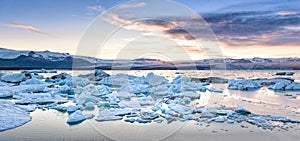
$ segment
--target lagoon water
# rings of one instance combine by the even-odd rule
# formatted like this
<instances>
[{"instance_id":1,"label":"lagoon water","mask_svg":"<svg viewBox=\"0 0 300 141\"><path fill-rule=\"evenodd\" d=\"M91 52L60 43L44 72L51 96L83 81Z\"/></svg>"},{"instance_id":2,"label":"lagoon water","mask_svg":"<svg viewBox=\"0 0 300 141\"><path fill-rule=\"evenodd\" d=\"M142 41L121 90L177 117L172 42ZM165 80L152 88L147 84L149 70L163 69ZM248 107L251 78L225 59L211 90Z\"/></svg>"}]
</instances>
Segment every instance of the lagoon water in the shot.
<instances>
[{"instance_id":1,"label":"lagoon water","mask_svg":"<svg viewBox=\"0 0 300 141\"><path fill-rule=\"evenodd\" d=\"M293 124L287 124L285 129L276 129L272 131L264 130L246 123L233 124L221 123L199 123L191 121L184 122L176 121L169 123L165 122L161 123L150 123L146 124L134 123L127 123L123 121L116 121L98 122L93 119L88 120L76 125L68 125L66 122L68 117L67 113L59 112L55 110L46 110L38 109L31 113L32 120L24 125L4 132L0 132L0 140L53 140L138 140L227 140L285 140L298 141L300 137L300 126ZM211 84L207 87L212 87L225 90L221 93L216 93L206 92L202 94L200 99L192 102L191 105L197 107L201 106L217 108L220 107L235 107L240 104L252 112L258 114L268 114L288 117L296 120L300 120L300 92L294 91L276 91L270 90L266 87L252 91L240 91L227 89L227 84ZM145 75L150 72L154 72L155 74L165 76L170 81L178 75L186 75L195 78L218 77L234 79L239 78L269 78L280 77L272 75L278 70L234 70L222 71L218 70L176 71L166 70L142 71L104 71L110 74L114 74L121 73L138 76ZM61 70L57 73L64 72L75 75L89 73L92 71L69 71ZM296 82L300 82L300 71L292 71L296 74L292 76L283 76L294 78ZM84 113L93 113L96 117L98 114L98 109L96 108L92 111L84 111ZM55 74L40 74L47 77ZM18 71L5 71L5 73L14 73ZM73 103L71 99L69 103Z\"/></svg>"}]
</instances>

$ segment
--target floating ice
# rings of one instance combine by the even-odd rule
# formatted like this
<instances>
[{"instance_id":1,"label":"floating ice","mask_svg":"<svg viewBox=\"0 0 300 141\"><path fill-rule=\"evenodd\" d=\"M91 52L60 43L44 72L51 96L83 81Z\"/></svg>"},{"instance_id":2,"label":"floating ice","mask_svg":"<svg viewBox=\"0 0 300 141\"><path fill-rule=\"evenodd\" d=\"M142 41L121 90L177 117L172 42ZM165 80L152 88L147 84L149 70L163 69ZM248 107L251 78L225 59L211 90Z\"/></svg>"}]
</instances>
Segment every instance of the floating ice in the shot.
<instances>
[{"instance_id":1,"label":"floating ice","mask_svg":"<svg viewBox=\"0 0 300 141\"><path fill-rule=\"evenodd\" d=\"M229 84L228 87L229 89L236 90L251 90L258 89L262 86L258 85L260 84L252 80L243 79L239 79L237 80L229 80L228 83Z\"/></svg>"},{"instance_id":2,"label":"floating ice","mask_svg":"<svg viewBox=\"0 0 300 141\"><path fill-rule=\"evenodd\" d=\"M65 109L68 110L66 111L70 113L75 112L75 111L80 109L80 107L76 105L70 105Z\"/></svg>"},{"instance_id":3,"label":"floating ice","mask_svg":"<svg viewBox=\"0 0 300 141\"><path fill-rule=\"evenodd\" d=\"M87 119L93 118L95 116L91 114L85 115L79 110L76 110L76 111L69 115L67 122L69 124L76 124L81 122Z\"/></svg>"},{"instance_id":4,"label":"floating ice","mask_svg":"<svg viewBox=\"0 0 300 141\"><path fill-rule=\"evenodd\" d=\"M95 70L94 73L93 73L82 75L77 76L80 77L88 79L91 81L99 81L103 79L104 77L108 77L110 75L106 73L102 70Z\"/></svg>"},{"instance_id":5,"label":"floating ice","mask_svg":"<svg viewBox=\"0 0 300 141\"><path fill-rule=\"evenodd\" d=\"M148 85L151 86L155 86L165 84L169 81L165 78L165 77L157 75L151 72L152 73L148 73L146 77L146 82L148 82Z\"/></svg>"},{"instance_id":6,"label":"floating ice","mask_svg":"<svg viewBox=\"0 0 300 141\"><path fill-rule=\"evenodd\" d=\"M124 117L120 116L113 115L115 114L106 109L100 109L99 112L99 114L97 118L96 117L96 121L100 121L98 122L105 121L109 121L120 120Z\"/></svg>"},{"instance_id":7,"label":"floating ice","mask_svg":"<svg viewBox=\"0 0 300 141\"><path fill-rule=\"evenodd\" d=\"M11 102L3 100L0 100L0 132L3 131L15 128L20 126L30 121L31 119L31 117L27 111L22 109Z\"/></svg>"},{"instance_id":8,"label":"floating ice","mask_svg":"<svg viewBox=\"0 0 300 141\"><path fill-rule=\"evenodd\" d=\"M30 104L42 104L40 105L55 103L61 104L59 103L64 103L68 102L68 100L58 95L54 95L49 93L19 93L13 96L13 97L17 99L21 99L14 102L17 104L21 104L25 105Z\"/></svg>"},{"instance_id":9,"label":"floating ice","mask_svg":"<svg viewBox=\"0 0 300 141\"><path fill-rule=\"evenodd\" d=\"M5 75L1 76L1 80L5 82L12 83L16 83L26 80L26 78L25 74L21 73L18 73L14 74L3 74Z\"/></svg>"},{"instance_id":10,"label":"floating ice","mask_svg":"<svg viewBox=\"0 0 300 141\"><path fill-rule=\"evenodd\" d=\"M26 85L39 84L43 84L43 81L40 80L36 78L30 78L32 79L28 79L20 83L20 85Z\"/></svg>"},{"instance_id":11,"label":"floating ice","mask_svg":"<svg viewBox=\"0 0 300 141\"><path fill-rule=\"evenodd\" d=\"M2 89L0 85L0 98L3 98L12 97L14 93L10 90L6 89Z\"/></svg>"}]
</instances>

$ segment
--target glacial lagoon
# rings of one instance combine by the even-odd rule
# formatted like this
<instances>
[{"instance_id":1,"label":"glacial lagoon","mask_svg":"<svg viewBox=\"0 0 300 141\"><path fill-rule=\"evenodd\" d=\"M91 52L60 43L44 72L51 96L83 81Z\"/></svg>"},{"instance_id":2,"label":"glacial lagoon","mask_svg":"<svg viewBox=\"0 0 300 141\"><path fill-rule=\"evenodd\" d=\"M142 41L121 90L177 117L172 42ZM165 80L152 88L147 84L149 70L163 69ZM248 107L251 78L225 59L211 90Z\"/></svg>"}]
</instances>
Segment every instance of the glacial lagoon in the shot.
<instances>
[{"instance_id":1,"label":"glacial lagoon","mask_svg":"<svg viewBox=\"0 0 300 141\"><path fill-rule=\"evenodd\" d=\"M300 71L293 71L294 75L274 75L280 70L229 70L225 71L217 70L204 71L200 70L192 71L168 70L142 71L97 71L99 76L93 75L95 71L70 71L62 70L45 72L39 70L35 71L23 71L24 77L16 76L11 78L10 74L20 74L22 71L2 71L1 94L1 108L7 110L1 113L0 118L5 124L1 124L0 140L143 140L180 140L184 139L191 140L237 140L242 136L254 140L251 136L255 135L262 140L297 140L300 136L300 92L297 88L300 77Z\"/></svg>"}]
</instances>

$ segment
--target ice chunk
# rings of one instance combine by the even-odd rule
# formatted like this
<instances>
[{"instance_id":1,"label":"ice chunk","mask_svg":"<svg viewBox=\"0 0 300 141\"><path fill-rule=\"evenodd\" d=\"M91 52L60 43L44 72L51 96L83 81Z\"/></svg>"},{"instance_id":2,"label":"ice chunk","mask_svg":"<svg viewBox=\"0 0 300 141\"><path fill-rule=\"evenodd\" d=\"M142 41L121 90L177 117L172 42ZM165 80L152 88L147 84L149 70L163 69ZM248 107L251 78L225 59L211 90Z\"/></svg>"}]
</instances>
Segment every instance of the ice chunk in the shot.
<instances>
[{"instance_id":1,"label":"ice chunk","mask_svg":"<svg viewBox=\"0 0 300 141\"><path fill-rule=\"evenodd\" d=\"M92 102L88 102L86 103L85 104L85 109L88 110L92 110L96 107L94 107L94 103Z\"/></svg>"},{"instance_id":2,"label":"ice chunk","mask_svg":"<svg viewBox=\"0 0 300 141\"><path fill-rule=\"evenodd\" d=\"M99 112L99 114L97 118L96 117L96 121L102 122L100 121L109 121L120 120L124 117L114 115L114 114L109 111L110 110L104 109L100 109Z\"/></svg>"},{"instance_id":3,"label":"ice chunk","mask_svg":"<svg viewBox=\"0 0 300 141\"><path fill-rule=\"evenodd\" d=\"M157 75L155 75L155 74L151 72L152 73L148 73L146 77L146 82L148 82L148 85L151 86L155 86L163 84L166 84L168 81L165 77Z\"/></svg>"},{"instance_id":4,"label":"ice chunk","mask_svg":"<svg viewBox=\"0 0 300 141\"><path fill-rule=\"evenodd\" d=\"M294 75L294 72L278 72L274 74L277 75L288 75L289 76Z\"/></svg>"},{"instance_id":5,"label":"ice chunk","mask_svg":"<svg viewBox=\"0 0 300 141\"><path fill-rule=\"evenodd\" d=\"M16 83L26 80L26 76L22 73L17 73L15 74L3 74L5 75L1 76L1 80L5 82L12 83Z\"/></svg>"},{"instance_id":6,"label":"ice chunk","mask_svg":"<svg viewBox=\"0 0 300 141\"><path fill-rule=\"evenodd\" d=\"M153 112L140 112L139 117L144 120L152 120L158 118L159 116L157 113Z\"/></svg>"},{"instance_id":7,"label":"ice chunk","mask_svg":"<svg viewBox=\"0 0 300 141\"><path fill-rule=\"evenodd\" d=\"M111 93L112 93L112 91L110 87L103 85L98 86L96 87L98 92L98 96L102 96L107 95Z\"/></svg>"},{"instance_id":8,"label":"ice chunk","mask_svg":"<svg viewBox=\"0 0 300 141\"><path fill-rule=\"evenodd\" d=\"M40 80L36 78L30 78L32 79L28 79L20 83L20 85L25 85L38 84L42 84L44 83Z\"/></svg>"},{"instance_id":9,"label":"ice chunk","mask_svg":"<svg viewBox=\"0 0 300 141\"><path fill-rule=\"evenodd\" d=\"M225 122L227 118L225 117L227 116L220 116L210 119L215 122L220 122L221 123Z\"/></svg>"},{"instance_id":10,"label":"ice chunk","mask_svg":"<svg viewBox=\"0 0 300 141\"><path fill-rule=\"evenodd\" d=\"M65 84L69 86L76 87L82 87L86 86L90 84L90 81L87 79L79 77L69 77L71 78L67 78L65 81Z\"/></svg>"},{"instance_id":11,"label":"ice chunk","mask_svg":"<svg viewBox=\"0 0 300 141\"><path fill-rule=\"evenodd\" d=\"M38 107L36 106L38 105L32 104L28 105L19 105L17 106L23 110L28 111L26 112L31 112L36 111L34 110Z\"/></svg>"},{"instance_id":12,"label":"ice chunk","mask_svg":"<svg viewBox=\"0 0 300 141\"><path fill-rule=\"evenodd\" d=\"M88 119L93 118L93 115L84 115L80 110L76 110L76 111L69 115L67 122L67 123L73 125L71 124L76 124L80 123L85 120Z\"/></svg>"},{"instance_id":13,"label":"ice chunk","mask_svg":"<svg viewBox=\"0 0 300 141\"><path fill-rule=\"evenodd\" d=\"M84 75L80 75L77 77L80 77L88 79L91 81L99 81L103 79L104 77L108 77L110 75L106 73L102 70L95 70L94 73L92 73Z\"/></svg>"},{"instance_id":14,"label":"ice chunk","mask_svg":"<svg viewBox=\"0 0 300 141\"><path fill-rule=\"evenodd\" d=\"M151 87L150 90L150 94L154 95L155 96L165 96L169 93L167 93L168 88L167 85L157 85L159 86Z\"/></svg>"},{"instance_id":15,"label":"ice chunk","mask_svg":"<svg viewBox=\"0 0 300 141\"><path fill-rule=\"evenodd\" d=\"M251 80L245 79L239 79L235 80L229 80L228 83L229 84L228 87L229 89L236 90L249 90L258 89L262 86L259 83L250 79Z\"/></svg>"},{"instance_id":16,"label":"ice chunk","mask_svg":"<svg viewBox=\"0 0 300 141\"><path fill-rule=\"evenodd\" d=\"M147 106L155 104L154 103L154 99L150 96L146 96L148 97L142 97L138 98L138 100L141 106Z\"/></svg>"},{"instance_id":17,"label":"ice chunk","mask_svg":"<svg viewBox=\"0 0 300 141\"><path fill-rule=\"evenodd\" d=\"M17 99L21 99L14 102L17 104L47 104L56 103L60 104L61 103L65 103L69 101L67 99L62 97L58 95L53 95L49 93L32 93L34 94L26 93L19 93L13 96L13 97Z\"/></svg>"},{"instance_id":18,"label":"ice chunk","mask_svg":"<svg viewBox=\"0 0 300 141\"><path fill-rule=\"evenodd\" d=\"M285 90L285 87L289 85L291 82L292 81L287 80L283 80L279 82L278 82L272 87L270 87L274 90Z\"/></svg>"},{"instance_id":19,"label":"ice chunk","mask_svg":"<svg viewBox=\"0 0 300 141\"><path fill-rule=\"evenodd\" d=\"M171 110L183 115L191 114L192 112L192 110L188 107L183 105L177 104L169 104L168 106Z\"/></svg>"},{"instance_id":20,"label":"ice chunk","mask_svg":"<svg viewBox=\"0 0 300 141\"><path fill-rule=\"evenodd\" d=\"M67 110L67 112L71 113L76 111L77 110L81 109L78 107L80 106L74 105L69 105L66 110Z\"/></svg>"},{"instance_id":21,"label":"ice chunk","mask_svg":"<svg viewBox=\"0 0 300 141\"><path fill-rule=\"evenodd\" d=\"M100 84L112 86L121 86L128 85L129 83L130 76L128 75L120 74L116 74L118 75L114 75L107 77L103 78L102 80L98 82Z\"/></svg>"},{"instance_id":22,"label":"ice chunk","mask_svg":"<svg viewBox=\"0 0 300 141\"><path fill-rule=\"evenodd\" d=\"M286 86L285 89L286 90L296 90L294 91L299 90L300 90L300 83L296 82L292 82L292 83Z\"/></svg>"},{"instance_id":23,"label":"ice chunk","mask_svg":"<svg viewBox=\"0 0 300 141\"><path fill-rule=\"evenodd\" d=\"M200 98L200 94L196 92L188 91L187 92L183 92L175 95L177 96L188 97L192 99L199 99Z\"/></svg>"},{"instance_id":24,"label":"ice chunk","mask_svg":"<svg viewBox=\"0 0 300 141\"><path fill-rule=\"evenodd\" d=\"M126 109L110 109L109 112L114 115L117 116L121 116L130 115L136 113L132 110Z\"/></svg>"},{"instance_id":25,"label":"ice chunk","mask_svg":"<svg viewBox=\"0 0 300 141\"><path fill-rule=\"evenodd\" d=\"M207 89L207 90L211 92L222 93L223 93L223 90L221 89L217 89L212 87Z\"/></svg>"},{"instance_id":26,"label":"ice chunk","mask_svg":"<svg viewBox=\"0 0 300 141\"><path fill-rule=\"evenodd\" d=\"M242 106L239 105L235 110L235 112L240 114L245 115L251 114L251 112L250 111L246 109Z\"/></svg>"},{"instance_id":27,"label":"ice chunk","mask_svg":"<svg viewBox=\"0 0 300 141\"><path fill-rule=\"evenodd\" d=\"M11 102L3 100L0 100L0 132L6 130L12 129L23 125L31 120L31 116L30 116L29 112L26 111L17 106Z\"/></svg>"},{"instance_id":28,"label":"ice chunk","mask_svg":"<svg viewBox=\"0 0 300 141\"><path fill-rule=\"evenodd\" d=\"M12 97L14 93L10 90L8 89L2 89L1 85L0 88L0 98L3 98ZM6 87L5 86L5 88L6 88Z\"/></svg>"},{"instance_id":29,"label":"ice chunk","mask_svg":"<svg viewBox=\"0 0 300 141\"><path fill-rule=\"evenodd\" d=\"M118 106L121 108L141 108L141 106L138 101L122 101L118 103Z\"/></svg>"},{"instance_id":30,"label":"ice chunk","mask_svg":"<svg viewBox=\"0 0 300 141\"><path fill-rule=\"evenodd\" d=\"M137 118L131 117L124 120L126 122L134 123L136 119Z\"/></svg>"},{"instance_id":31,"label":"ice chunk","mask_svg":"<svg viewBox=\"0 0 300 141\"><path fill-rule=\"evenodd\" d=\"M115 96L119 99L122 100L130 100L131 98L136 96L137 95L127 92L113 92L112 94L108 95L106 96L108 97Z\"/></svg>"}]
</instances>

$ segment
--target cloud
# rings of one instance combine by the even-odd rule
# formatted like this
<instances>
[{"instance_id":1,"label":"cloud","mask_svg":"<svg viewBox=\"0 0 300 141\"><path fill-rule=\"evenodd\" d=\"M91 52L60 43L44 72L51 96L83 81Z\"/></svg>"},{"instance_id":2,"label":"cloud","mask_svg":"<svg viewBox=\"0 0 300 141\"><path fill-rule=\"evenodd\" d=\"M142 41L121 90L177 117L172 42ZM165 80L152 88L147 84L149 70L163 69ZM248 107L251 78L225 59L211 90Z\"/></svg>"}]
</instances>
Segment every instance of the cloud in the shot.
<instances>
[{"instance_id":1,"label":"cloud","mask_svg":"<svg viewBox=\"0 0 300 141\"><path fill-rule=\"evenodd\" d=\"M10 24L5 24L2 26L8 27L21 29L26 30L32 32L43 34L47 34L49 33L41 32L38 28L34 27L35 26L20 24L12 23Z\"/></svg>"},{"instance_id":2,"label":"cloud","mask_svg":"<svg viewBox=\"0 0 300 141\"><path fill-rule=\"evenodd\" d=\"M106 11L104 7L100 5L92 5L94 6L89 6L86 8L90 11L98 13L102 13Z\"/></svg>"},{"instance_id":3,"label":"cloud","mask_svg":"<svg viewBox=\"0 0 300 141\"><path fill-rule=\"evenodd\" d=\"M293 15L297 14L297 12L289 11L280 11L275 14L282 16Z\"/></svg>"},{"instance_id":4,"label":"cloud","mask_svg":"<svg viewBox=\"0 0 300 141\"><path fill-rule=\"evenodd\" d=\"M135 8L144 7L146 6L146 3L144 2L137 2L139 3L135 3L123 4L118 7L121 9Z\"/></svg>"}]
</instances>

